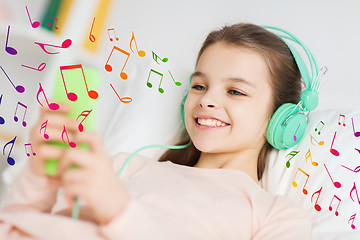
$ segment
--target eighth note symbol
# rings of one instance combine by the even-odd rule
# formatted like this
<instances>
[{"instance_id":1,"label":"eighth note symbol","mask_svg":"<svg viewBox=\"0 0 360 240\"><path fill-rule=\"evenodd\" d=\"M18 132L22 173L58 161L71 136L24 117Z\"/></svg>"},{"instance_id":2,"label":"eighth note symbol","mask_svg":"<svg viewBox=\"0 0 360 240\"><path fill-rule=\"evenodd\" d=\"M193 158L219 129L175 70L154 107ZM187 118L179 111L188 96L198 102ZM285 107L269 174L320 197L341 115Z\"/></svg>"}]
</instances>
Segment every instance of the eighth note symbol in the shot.
<instances>
[{"instance_id":1,"label":"eighth note symbol","mask_svg":"<svg viewBox=\"0 0 360 240\"><path fill-rule=\"evenodd\" d=\"M338 125L341 125L340 120L341 117L343 117L343 126L345 127L346 126L345 123L345 115L341 114L340 113L338 121Z\"/></svg>"}]
</instances>

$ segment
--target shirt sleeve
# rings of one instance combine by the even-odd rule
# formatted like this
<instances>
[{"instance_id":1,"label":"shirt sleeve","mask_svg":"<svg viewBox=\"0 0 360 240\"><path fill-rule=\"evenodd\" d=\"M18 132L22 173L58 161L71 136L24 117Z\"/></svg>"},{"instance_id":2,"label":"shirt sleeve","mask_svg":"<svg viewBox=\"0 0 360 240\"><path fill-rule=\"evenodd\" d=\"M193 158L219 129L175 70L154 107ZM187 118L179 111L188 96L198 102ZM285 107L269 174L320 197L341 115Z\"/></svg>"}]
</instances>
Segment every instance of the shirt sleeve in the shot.
<instances>
[{"instance_id":1,"label":"shirt sleeve","mask_svg":"<svg viewBox=\"0 0 360 240\"><path fill-rule=\"evenodd\" d=\"M45 212L49 213L56 200L57 191L57 187L49 184L48 180L46 176L39 176L33 173L29 164L26 164L20 172L12 184L9 194L5 197L3 202L0 208L0 212L12 212L35 211Z\"/></svg>"},{"instance_id":2,"label":"shirt sleeve","mask_svg":"<svg viewBox=\"0 0 360 240\"><path fill-rule=\"evenodd\" d=\"M305 210L302 210L291 203L282 199L277 199L270 211L264 223L254 235L253 240L270 240L274 239L281 240L286 240L290 239L295 240L305 240L312 239L312 232L311 221L307 214Z\"/></svg>"}]
</instances>

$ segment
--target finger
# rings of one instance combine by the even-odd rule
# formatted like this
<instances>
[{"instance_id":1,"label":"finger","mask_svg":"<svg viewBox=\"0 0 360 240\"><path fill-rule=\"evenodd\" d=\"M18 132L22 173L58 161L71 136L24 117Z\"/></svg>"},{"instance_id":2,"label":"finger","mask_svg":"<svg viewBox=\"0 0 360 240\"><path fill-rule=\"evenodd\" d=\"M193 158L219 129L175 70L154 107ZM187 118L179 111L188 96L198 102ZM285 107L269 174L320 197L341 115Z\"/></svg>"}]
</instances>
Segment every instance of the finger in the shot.
<instances>
[{"instance_id":1,"label":"finger","mask_svg":"<svg viewBox=\"0 0 360 240\"><path fill-rule=\"evenodd\" d=\"M77 143L82 144L88 144L90 148L91 151L98 153L104 153L106 152L103 144L103 138L98 133L89 131L85 131L80 134L76 134L75 139Z\"/></svg>"},{"instance_id":2,"label":"finger","mask_svg":"<svg viewBox=\"0 0 360 240\"><path fill-rule=\"evenodd\" d=\"M43 124L45 126L46 124L46 128L51 127L58 128L62 128L64 124L68 130L75 131L77 130L78 123L76 120L69 117L65 115L57 114L48 114L41 117L39 122L40 124L40 128Z\"/></svg>"},{"instance_id":3,"label":"finger","mask_svg":"<svg viewBox=\"0 0 360 240\"><path fill-rule=\"evenodd\" d=\"M49 106L45 100L43 100L39 102L41 102L42 106L40 110L40 114L54 113L61 114L65 114L71 111L71 106L69 104L62 102L55 103L60 107L56 110L51 110ZM50 101L49 104L54 103L56 102Z\"/></svg>"},{"instance_id":4,"label":"finger","mask_svg":"<svg viewBox=\"0 0 360 240\"><path fill-rule=\"evenodd\" d=\"M61 176L61 180L64 187L67 188L75 186L80 184L80 185L84 186L89 180L87 179L89 175L90 174L85 171L87 170L82 169L78 168L80 169L69 169L64 172Z\"/></svg>"},{"instance_id":5,"label":"finger","mask_svg":"<svg viewBox=\"0 0 360 240\"><path fill-rule=\"evenodd\" d=\"M69 168L74 165L81 169L86 169L89 164L91 164L90 160L94 158L93 153L83 150L79 149L75 148L77 149L67 149L62 158L60 163L59 164L58 169L58 173L63 175L65 171Z\"/></svg>"}]
</instances>

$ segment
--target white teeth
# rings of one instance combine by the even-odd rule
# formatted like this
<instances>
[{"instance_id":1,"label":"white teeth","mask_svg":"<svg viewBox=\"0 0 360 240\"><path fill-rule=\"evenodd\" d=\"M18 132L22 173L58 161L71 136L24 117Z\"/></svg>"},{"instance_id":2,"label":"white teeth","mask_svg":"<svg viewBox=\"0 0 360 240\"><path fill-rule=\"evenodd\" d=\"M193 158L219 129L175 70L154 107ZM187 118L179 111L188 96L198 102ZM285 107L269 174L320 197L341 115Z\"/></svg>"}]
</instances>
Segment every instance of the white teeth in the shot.
<instances>
[{"instance_id":1,"label":"white teeth","mask_svg":"<svg viewBox=\"0 0 360 240\"><path fill-rule=\"evenodd\" d=\"M226 124L220 121L213 119L200 119L200 117L197 121L199 125L200 124L201 125L214 127L217 126L217 127L221 126L225 126Z\"/></svg>"}]
</instances>

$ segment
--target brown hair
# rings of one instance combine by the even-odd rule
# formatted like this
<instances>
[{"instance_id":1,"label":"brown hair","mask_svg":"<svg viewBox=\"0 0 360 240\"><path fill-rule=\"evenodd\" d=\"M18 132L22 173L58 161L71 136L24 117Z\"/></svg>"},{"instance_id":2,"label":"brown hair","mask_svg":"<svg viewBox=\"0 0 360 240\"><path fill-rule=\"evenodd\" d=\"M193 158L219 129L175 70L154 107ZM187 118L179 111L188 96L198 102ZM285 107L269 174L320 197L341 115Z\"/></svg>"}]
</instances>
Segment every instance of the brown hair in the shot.
<instances>
[{"instance_id":1,"label":"brown hair","mask_svg":"<svg viewBox=\"0 0 360 240\"><path fill-rule=\"evenodd\" d=\"M207 37L199 51L196 63L196 66L203 52L210 46L218 42L222 42L237 47L242 47L253 50L263 56L268 66L271 77L270 84L273 91L273 105L272 114L284 103L298 103L300 100L300 96L302 88L301 79L301 75L292 53L282 39L277 36L273 33L257 25L244 23L224 27L219 30L211 32ZM194 166L197 162L201 153L192 143L189 147L181 150L168 150L160 157L159 161L165 161L169 160L174 163L189 166ZM272 146L266 141L259 153L257 167L258 180L261 180L267 162L267 158ZM180 140L177 145L182 145L189 142L189 137L185 129L184 129Z\"/></svg>"}]
</instances>

